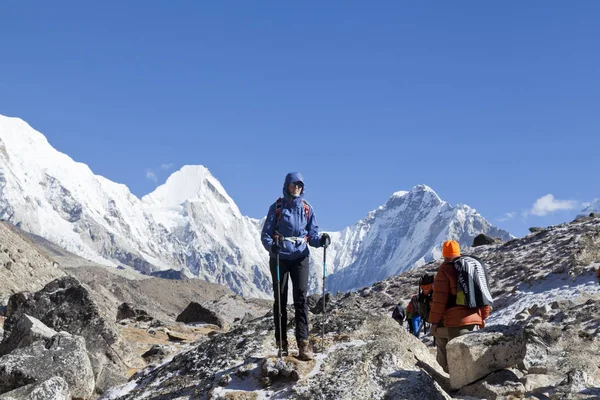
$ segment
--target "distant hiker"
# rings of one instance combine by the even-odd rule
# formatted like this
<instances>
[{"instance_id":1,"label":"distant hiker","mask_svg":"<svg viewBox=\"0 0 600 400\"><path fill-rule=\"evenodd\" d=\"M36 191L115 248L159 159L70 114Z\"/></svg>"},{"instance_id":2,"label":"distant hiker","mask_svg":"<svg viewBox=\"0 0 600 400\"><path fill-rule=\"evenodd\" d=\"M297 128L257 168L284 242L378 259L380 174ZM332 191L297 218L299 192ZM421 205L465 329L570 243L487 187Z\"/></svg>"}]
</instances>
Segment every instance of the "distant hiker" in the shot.
<instances>
[{"instance_id":1,"label":"distant hiker","mask_svg":"<svg viewBox=\"0 0 600 400\"><path fill-rule=\"evenodd\" d=\"M408 323L408 328L409 332L419 338L421 330L422 331L427 334L427 328L426 323L428 319L431 307L432 299L434 276L429 274L424 274L419 280L419 289L418 294L413 295L406 309L406 316Z\"/></svg>"},{"instance_id":2,"label":"distant hiker","mask_svg":"<svg viewBox=\"0 0 600 400\"><path fill-rule=\"evenodd\" d=\"M599 284L600 282L600 268L599 266L597 273L598 279Z\"/></svg>"},{"instance_id":3,"label":"distant hiker","mask_svg":"<svg viewBox=\"0 0 600 400\"><path fill-rule=\"evenodd\" d=\"M404 302L400 301L394 308L393 312L392 313L392 318L402 326L406 317L405 312Z\"/></svg>"},{"instance_id":4,"label":"distant hiker","mask_svg":"<svg viewBox=\"0 0 600 400\"><path fill-rule=\"evenodd\" d=\"M420 278L419 283L419 291L418 295L419 307L419 312L421 316L422 321L421 322L422 327L425 334L427 333L427 323L429 316L433 299L433 292L434 276L426 273Z\"/></svg>"},{"instance_id":5,"label":"distant hiker","mask_svg":"<svg viewBox=\"0 0 600 400\"><path fill-rule=\"evenodd\" d=\"M466 305L457 305L462 303L469 304L470 296L477 294L480 299L483 293L466 294L460 290L459 277L455 263L460 263L461 257L459 244L455 241L445 241L442 247L442 254L445 260L440 266L435 277L433 289L433 301L428 320L431 324L431 333L436 337L437 355L437 361L447 373L448 371L446 347L449 341L473 330L475 326L485 327L485 319L490 315L490 306L486 305L479 307L470 307ZM483 290L487 304L491 304L491 298L487 285L487 272L482 280L486 281ZM460 274L461 279L464 280L464 276Z\"/></svg>"},{"instance_id":6,"label":"distant hiker","mask_svg":"<svg viewBox=\"0 0 600 400\"><path fill-rule=\"evenodd\" d=\"M406 309L406 316L408 324L408 329L410 333L414 335L418 338L419 337L422 318L420 313L419 306L419 298L418 294L414 294L411 298Z\"/></svg>"},{"instance_id":7,"label":"distant hiker","mask_svg":"<svg viewBox=\"0 0 600 400\"><path fill-rule=\"evenodd\" d=\"M281 343L281 354L288 355L288 347L286 327L287 323L287 315L286 310L288 294L288 277L292 280L295 315L295 334L299 352L298 358L302 360L313 360L313 355L309 348L308 325L308 311L307 294L310 254L308 246L321 247L325 244L331 242L328 233L319 234L318 228L313 209L303 198L304 190L304 181L302 175L296 171L286 175L283 187L283 196L270 206L262 231L261 239L264 247L270 254L270 269L273 280L275 337L277 343ZM281 319L277 318L281 309ZM277 285L280 281L279 291ZM277 273L279 268L279 277Z\"/></svg>"}]
</instances>

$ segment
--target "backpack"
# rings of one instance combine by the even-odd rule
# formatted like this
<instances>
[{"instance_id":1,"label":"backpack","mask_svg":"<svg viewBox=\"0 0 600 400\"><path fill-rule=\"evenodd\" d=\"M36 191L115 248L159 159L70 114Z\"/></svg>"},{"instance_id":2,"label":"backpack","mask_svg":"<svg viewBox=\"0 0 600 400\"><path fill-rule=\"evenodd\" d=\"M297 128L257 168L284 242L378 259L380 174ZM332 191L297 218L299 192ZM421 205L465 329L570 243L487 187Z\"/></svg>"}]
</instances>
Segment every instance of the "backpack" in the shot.
<instances>
[{"instance_id":1,"label":"backpack","mask_svg":"<svg viewBox=\"0 0 600 400\"><path fill-rule=\"evenodd\" d=\"M282 205L283 201L281 197L280 197L276 200L275 207L275 211L276 221L275 228L277 227L281 214ZM310 214L310 206L306 200L302 199L304 210L305 211L306 221L308 222Z\"/></svg>"},{"instance_id":2,"label":"backpack","mask_svg":"<svg viewBox=\"0 0 600 400\"><path fill-rule=\"evenodd\" d=\"M406 309L409 318L420 315L419 303L418 294L414 294L411 298Z\"/></svg>"},{"instance_id":3,"label":"backpack","mask_svg":"<svg viewBox=\"0 0 600 400\"><path fill-rule=\"evenodd\" d=\"M471 308L475 308L493 305L493 300L489 288L489 280L487 270L485 264L477 258L470 256L462 256L452 262L457 272L457 282L456 305L461 305Z\"/></svg>"},{"instance_id":4,"label":"backpack","mask_svg":"<svg viewBox=\"0 0 600 400\"><path fill-rule=\"evenodd\" d=\"M419 281L419 290L418 295L419 309L419 313L422 317L424 321L428 320L430 310L433 297L433 291L434 275L424 274Z\"/></svg>"},{"instance_id":5,"label":"backpack","mask_svg":"<svg viewBox=\"0 0 600 400\"><path fill-rule=\"evenodd\" d=\"M403 308L401 304L398 304L394 309L393 313L392 314L392 318L398 322L398 323L402 324L406 317L404 307Z\"/></svg>"}]
</instances>

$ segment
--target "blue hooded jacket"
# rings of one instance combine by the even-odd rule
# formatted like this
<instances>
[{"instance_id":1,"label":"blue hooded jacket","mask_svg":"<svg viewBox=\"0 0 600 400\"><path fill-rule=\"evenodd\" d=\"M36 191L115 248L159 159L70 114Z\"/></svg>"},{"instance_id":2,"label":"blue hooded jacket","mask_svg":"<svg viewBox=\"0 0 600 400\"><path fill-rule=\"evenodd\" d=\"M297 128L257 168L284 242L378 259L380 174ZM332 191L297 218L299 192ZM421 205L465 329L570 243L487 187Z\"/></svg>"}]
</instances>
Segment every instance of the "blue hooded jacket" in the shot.
<instances>
[{"instance_id":1,"label":"blue hooded jacket","mask_svg":"<svg viewBox=\"0 0 600 400\"><path fill-rule=\"evenodd\" d=\"M298 259L309 255L308 243L314 247L321 247L320 239L313 208L309 204L309 216L307 221L303 200L304 188L298 197L292 197L288 192L287 187L291 183L300 181L304 183L302 175L296 172L292 172L287 174L284 182L282 203L278 223L276 216L276 202L270 206L262 231L261 238L262 243L266 250L269 251L271 258L277 257L271 251L274 233L277 232L285 238L297 238L299 239L284 240L280 242L281 249L280 258L291 260Z\"/></svg>"}]
</instances>

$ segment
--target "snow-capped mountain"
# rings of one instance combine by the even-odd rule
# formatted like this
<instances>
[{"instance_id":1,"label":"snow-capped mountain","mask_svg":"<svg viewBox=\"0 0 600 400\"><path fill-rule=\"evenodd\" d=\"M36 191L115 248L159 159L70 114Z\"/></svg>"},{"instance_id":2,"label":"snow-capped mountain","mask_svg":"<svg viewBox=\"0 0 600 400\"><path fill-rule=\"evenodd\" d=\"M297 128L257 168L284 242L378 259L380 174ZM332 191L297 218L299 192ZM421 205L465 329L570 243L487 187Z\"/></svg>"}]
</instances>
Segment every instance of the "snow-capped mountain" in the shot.
<instances>
[{"instance_id":1,"label":"snow-capped mountain","mask_svg":"<svg viewBox=\"0 0 600 400\"><path fill-rule=\"evenodd\" d=\"M451 239L456 240L463 246L471 246L474 237L481 233L507 240L512 238L509 233L493 226L473 209L465 205L452 206L439 198L432 189L424 185L417 185L411 191L395 192L384 205L369 213L367 217L341 232L333 234L333 246L328 252L328 264L332 274L327 284L327 289L332 292L356 289L411 269L441 257L441 246L444 241ZM315 258L320 257L319 253L315 251Z\"/></svg>"},{"instance_id":2,"label":"snow-capped mountain","mask_svg":"<svg viewBox=\"0 0 600 400\"><path fill-rule=\"evenodd\" d=\"M260 244L256 221L241 215L238 208L217 180L203 166L187 166L176 172L152 193L139 200L125 185L115 183L93 173L87 165L76 162L50 145L44 136L19 119L0 116L0 218L56 243L68 250L91 260L105 264L127 264L143 272L165 269L188 269L192 274L208 281L227 285L238 293L250 296L265 297L271 289L270 274L264 258L266 253Z\"/></svg>"},{"instance_id":3,"label":"snow-capped mountain","mask_svg":"<svg viewBox=\"0 0 600 400\"><path fill-rule=\"evenodd\" d=\"M87 165L76 162L50 145L44 136L19 119L0 116L0 218L49 240L87 259L110 265L126 264L146 273L157 270L176 269L208 281L226 285L239 294L256 297L269 297L272 292L266 252L260 242L261 221L241 215L239 209L216 178L204 166L185 166L170 176L165 183L140 200L124 185L115 183L92 172ZM493 227L474 210L464 205L452 206L441 200L428 186L420 185L407 192L395 192L386 204L369 213L366 218L339 232L332 232L332 246L327 250L328 292L361 287L422 264L440 255L440 244L448 238L457 239L463 245L471 244L473 237L482 232L507 239L510 234ZM321 291L323 249L311 249L313 257L309 286L310 292Z\"/></svg>"}]
</instances>

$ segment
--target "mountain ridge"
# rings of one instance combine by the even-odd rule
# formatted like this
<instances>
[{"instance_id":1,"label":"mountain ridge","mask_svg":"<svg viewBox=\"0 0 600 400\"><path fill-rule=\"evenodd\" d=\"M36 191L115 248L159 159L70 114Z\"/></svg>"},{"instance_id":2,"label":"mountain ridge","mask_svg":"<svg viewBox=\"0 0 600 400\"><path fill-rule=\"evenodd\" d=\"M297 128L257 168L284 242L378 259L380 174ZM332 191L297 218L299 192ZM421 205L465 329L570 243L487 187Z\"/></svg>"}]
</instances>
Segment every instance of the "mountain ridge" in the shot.
<instances>
[{"instance_id":1,"label":"mountain ridge","mask_svg":"<svg viewBox=\"0 0 600 400\"><path fill-rule=\"evenodd\" d=\"M244 216L218 180L202 165L187 165L172 173L165 183L141 198L137 197L124 185L94 174L90 168L53 148L43 134L34 129L23 120L0 116L0 218L47 239L66 249L92 261L114 266L126 264L144 273L170 269L186 269L193 275L210 282L227 285L238 294L260 297L270 297L272 289L267 253L260 242L261 220ZM467 245L477 233L497 233L500 237L509 238L509 233L494 228L474 210L465 205L452 206L441 200L434 190L425 185L417 185L409 191L396 191L383 205L368 213L365 218L337 232L332 232L333 245L328 249L328 274L334 290L345 288L338 280L348 283L347 276L334 274L349 268L353 288L369 284L390 274L409 269L436 256L442 238L454 238ZM314 292L322 289L322 250L311 248L312 260L309 291Z\"/></svg>"}]
</instances>

